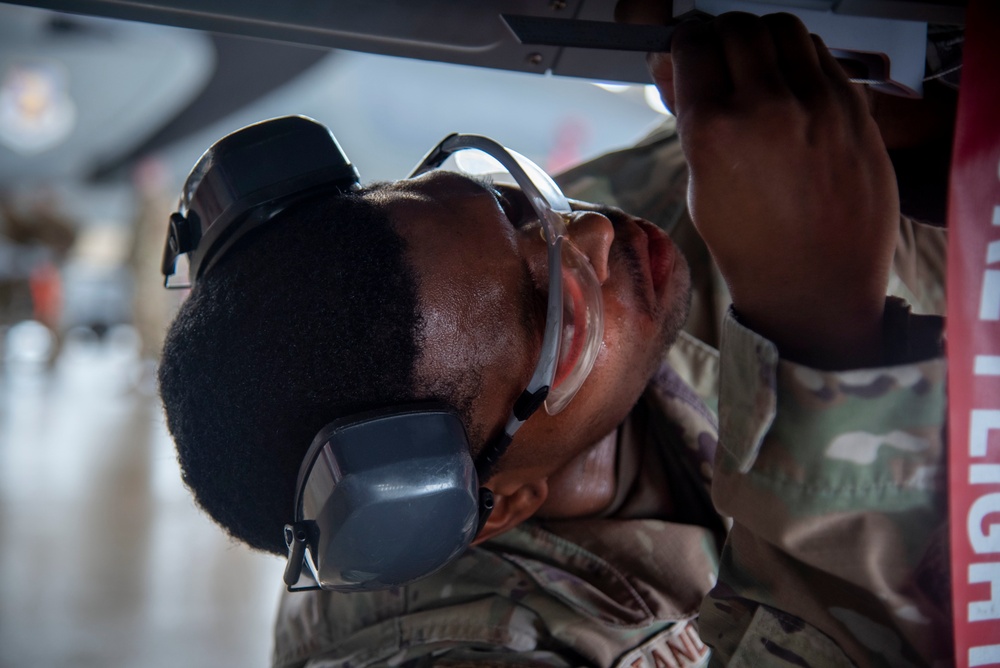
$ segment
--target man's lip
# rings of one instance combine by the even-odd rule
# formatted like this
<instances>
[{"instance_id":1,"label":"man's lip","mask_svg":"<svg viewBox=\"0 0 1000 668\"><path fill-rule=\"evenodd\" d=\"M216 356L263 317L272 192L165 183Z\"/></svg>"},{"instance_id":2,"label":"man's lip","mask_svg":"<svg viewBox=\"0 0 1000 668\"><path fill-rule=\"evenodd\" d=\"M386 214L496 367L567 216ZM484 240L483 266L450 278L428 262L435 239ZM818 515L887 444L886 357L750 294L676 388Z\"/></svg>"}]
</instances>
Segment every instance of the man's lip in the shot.
<instances>
[{"instance_id":1,"label":"man's lip","mask_svg":"<svg viewBox=\"0 0 1000 668\"><path fill-rule=\"evenodd\" d=\"M646 239L645 249L646 265L646 272L649 278L651 288L657 303L660 302L667 285L669 276L674 263L675 247L667 234L657 226L645 220L637 219L636 223L643 232Z\"/></svg>"}]
</instances>

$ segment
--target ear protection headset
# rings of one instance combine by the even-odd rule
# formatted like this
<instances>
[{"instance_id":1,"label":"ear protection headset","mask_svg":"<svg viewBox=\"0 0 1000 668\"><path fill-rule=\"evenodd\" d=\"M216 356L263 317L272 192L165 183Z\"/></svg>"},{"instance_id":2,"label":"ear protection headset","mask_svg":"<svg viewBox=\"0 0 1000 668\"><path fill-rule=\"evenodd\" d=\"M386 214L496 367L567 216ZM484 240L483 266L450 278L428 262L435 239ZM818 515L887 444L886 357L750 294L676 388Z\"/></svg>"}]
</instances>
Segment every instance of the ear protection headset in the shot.
<instances>
[{"instance_id":1,"label":"ear protection headset","mask_svg":"<svg viewBox=\"0 0 1000 668\"><path fill-rule=\"evenodd\" d=\"M289 554L284 580L290 591L319 588L345 591L399 586L436 571L464 551L482 528L493 506L492 493L480 486L464 427L455 410L442 404L410 404L337 419L322 428L311 443L299 471L291 522L283 529ZM274 119L246 127L218 141L197 161L185 183L177 212L171 215L162 266L166 287L186 287L173 280L179 256L187 256L189 285L194 285L247 233L270 222L290 205L320 194L331 198L356 188L361 178L328 128L310 119L296 116Z\"/></svg>"}]
</instances>

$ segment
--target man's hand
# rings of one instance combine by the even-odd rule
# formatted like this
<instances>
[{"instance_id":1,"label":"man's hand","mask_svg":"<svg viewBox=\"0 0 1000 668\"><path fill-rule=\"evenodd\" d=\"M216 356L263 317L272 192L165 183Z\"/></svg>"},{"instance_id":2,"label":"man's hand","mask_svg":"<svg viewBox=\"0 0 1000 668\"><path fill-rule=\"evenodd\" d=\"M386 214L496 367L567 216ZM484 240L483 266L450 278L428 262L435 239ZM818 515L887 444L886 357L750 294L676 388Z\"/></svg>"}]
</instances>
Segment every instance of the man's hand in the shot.
<instances>
[{"instance_id":1,"label":"man's hand","mask_svg":"<svg viewBox=\"0 0 1000 668\"><path fill-rule=\"evenodd\" d=\"M853 85L819 39L810 35L798 18L782 13L761 18L734 12L707 22L682 24L675 33L672 54L651 54L649 67L663 97L676 114L681 141L690 166L689 204L692 218L729 284L736 311L749 326L776 343L785 357L818 367L845 368L880 363L883 306L899 217L898 195L892 167L862 91Z\"/></svg>"}]
</instances>

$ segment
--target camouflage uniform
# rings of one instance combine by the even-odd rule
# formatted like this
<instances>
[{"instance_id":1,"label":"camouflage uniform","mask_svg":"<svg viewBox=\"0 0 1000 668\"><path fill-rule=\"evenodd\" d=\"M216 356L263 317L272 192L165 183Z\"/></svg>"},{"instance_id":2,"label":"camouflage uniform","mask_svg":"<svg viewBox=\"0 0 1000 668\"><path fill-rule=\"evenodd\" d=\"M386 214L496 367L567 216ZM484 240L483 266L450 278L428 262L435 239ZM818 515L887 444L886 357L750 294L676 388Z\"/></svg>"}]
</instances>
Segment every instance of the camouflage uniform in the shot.
<instances>
[{"instance_id":1,"label":"camouflage uniform","mask_svg":"<svg viewBox=\"0 0 1000 668\"><path fill-rule=\"evenodd\" d=\"M944 518L943 477L944 363L939 359L864 371L821 372L780 360L773 345L727 316L723 329L720 421L666 363L619 432L618 494L603 517L559 522L530 521L468 552L443 570L408 587L382 592L347 594L314 592L285 595L278 615L275 666L467 665L628 666L634 668L703 665L713 645L715 658L731 665L923 665L948 656L945 563L940 529ZM938 318L918 320L897 303L889 307L900 363L935 353L941 329ZM727 540L724 523L711 502L733 522Z\"/></svg>"},{"instance_id":2,"label":"camouflage uniform","mask_svg":"<svg viewBox=\"0 0 1000 668\"><path fill-rule=\"evenodd\" d=\"M691 263L695 297L692 321L619 431L617 497L601 517L556 522L532 520L468 552L441 571L407 587L383 592L348 594L313 592L284 595L276 627L275 666L333 667L391 665L615 666L649 668L718 664L741 666L904 666L947 662L949 655L943 481L944 363L939 357L940 319L916 317L894 300L886 307L893 367L847 372L822 372L779 360L774 346L727 315L728 294L685 210L686 168L670 123L632 149L600 158L563 176L569 195L615 205L648 218L668 229ZM931 312L942 309L943 234L903 221L895 266L894 288ZM722 340L722 361L713 346Z\"/></svg>"},{"instance_id":3,"label":"camouflage uniform","mask_svg":"<svg viewBox=\"0 0 1000 668\"><path fill-rule=\"evenodd\" d=\"M950 665L951 650L946 528L945 407L945 365L940 356L940 318L910 315L893 299L887 309L887 329L894 332L891 362L924 361L866 370L821 372L778 359L776 347L730 318L724 322L722 376L720 386L720 441L712 490L714 504L733 521L721 559L719 583L701 608L702 633L721 665L847 665L872 666Z\"/></svg>"}]
</instances>

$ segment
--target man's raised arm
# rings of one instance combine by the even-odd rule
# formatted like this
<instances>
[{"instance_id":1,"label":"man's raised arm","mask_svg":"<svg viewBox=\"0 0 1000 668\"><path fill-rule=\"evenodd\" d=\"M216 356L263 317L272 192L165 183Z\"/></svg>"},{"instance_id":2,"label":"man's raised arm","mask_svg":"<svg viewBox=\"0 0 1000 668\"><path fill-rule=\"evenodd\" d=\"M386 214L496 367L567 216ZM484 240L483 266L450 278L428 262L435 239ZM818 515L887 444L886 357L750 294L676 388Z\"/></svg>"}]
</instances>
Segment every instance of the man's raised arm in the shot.
<instances>
[{"instance_id":1,"label":"man's raised arm","mask_svg":"<svg viewBox=\"0 0 1000 668\"><path fill-rule=\"evenodd\" d=\"M723 330L719 448L712 494L718 509L735 521L722 560L719 583L701 610L701 637L714 648L713 661L743 665L922 665L949 658L944 519L944 365L939 356L940 320L914 318L903 304L884 297L900 214L893 169L862 91L854 87L820 41L791 16L728 14L708 22L684 24L676 32L672 55L651 55L652 76L677 114L682 143L692 172L688 199L692 216L727 281L735 304Z\"/></svg>"}]
</instances>

